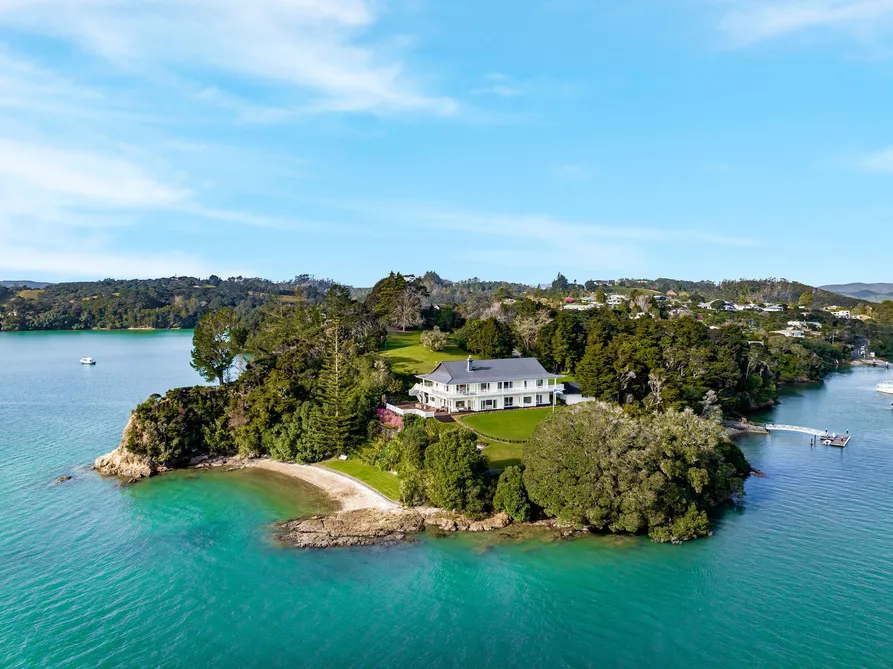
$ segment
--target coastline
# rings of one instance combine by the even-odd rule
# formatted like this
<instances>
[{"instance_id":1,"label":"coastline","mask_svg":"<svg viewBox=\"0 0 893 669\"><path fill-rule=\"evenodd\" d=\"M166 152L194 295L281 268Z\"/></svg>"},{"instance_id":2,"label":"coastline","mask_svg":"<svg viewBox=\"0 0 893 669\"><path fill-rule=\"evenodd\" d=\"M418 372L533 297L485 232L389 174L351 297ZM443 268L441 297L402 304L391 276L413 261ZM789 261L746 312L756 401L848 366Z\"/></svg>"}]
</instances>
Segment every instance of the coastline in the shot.
<instances>
[{"instance_id":1,"label":"coastline","mask_svg":"<svg viewBox=\"0 0 893 669\"><path fill-rule=\"evenodd\" d=\"M340 505L340 511L352 511L366 509L381 511L390 511L402 508L402 506L352 478L334 471L311 465L305 465L283 462L265 458L244 461L244 466L276 472L299 479L321 490Z\"/></svg>"}]
</instances>

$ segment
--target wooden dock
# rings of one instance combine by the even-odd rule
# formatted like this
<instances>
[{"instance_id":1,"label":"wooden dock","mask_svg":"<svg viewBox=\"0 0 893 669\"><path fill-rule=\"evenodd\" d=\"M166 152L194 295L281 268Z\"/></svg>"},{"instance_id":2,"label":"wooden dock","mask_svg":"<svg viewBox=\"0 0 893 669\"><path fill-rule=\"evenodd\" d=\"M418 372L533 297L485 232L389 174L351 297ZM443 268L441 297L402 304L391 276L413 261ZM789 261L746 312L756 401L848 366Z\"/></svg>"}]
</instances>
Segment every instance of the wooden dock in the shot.
<instances>
[{"instance_id":1,"label":"wooden dock","mask_svg":"<svg viewBox=\"0 0 893 669\"><path fill-rule=\"evenodd\" d=\"M848 431L843 436L836 433L831 433L826 430L818 430L811 428L793 425L773 424L762 426L771 433L773 431L785 431L802 433L811 435L810 445L823 445L841 448L846 447L849 442L851 437Z\"/></svg>"}]
</instances>

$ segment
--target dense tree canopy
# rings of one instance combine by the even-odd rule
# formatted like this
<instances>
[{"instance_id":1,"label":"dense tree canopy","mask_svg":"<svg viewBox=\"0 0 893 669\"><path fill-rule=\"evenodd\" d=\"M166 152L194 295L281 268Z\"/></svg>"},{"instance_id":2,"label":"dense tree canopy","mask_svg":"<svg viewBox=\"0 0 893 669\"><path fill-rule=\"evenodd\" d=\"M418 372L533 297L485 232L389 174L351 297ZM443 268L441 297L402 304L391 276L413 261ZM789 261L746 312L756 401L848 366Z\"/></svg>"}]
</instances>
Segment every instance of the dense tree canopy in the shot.
<instances>
[{"instance_id":1,"label":"dense tree canopy","mask_svg":"<svg viewBox=\"0 0 893 669\"><path fill-rule=\"evenodd\" d=\"M600 531L644 533L659 541L679 541L705 535L709 530L707 511L718 504L743 495L743 478L750 468L737 446L728 441L720 424L697 417L692 413L671 411L632 417L619 408L599 403L588 403L558 411L539 426L525 449L524 482L531 501L544 508L546 513L568 522L589 525Z\"/></svg>"}]
</instances>

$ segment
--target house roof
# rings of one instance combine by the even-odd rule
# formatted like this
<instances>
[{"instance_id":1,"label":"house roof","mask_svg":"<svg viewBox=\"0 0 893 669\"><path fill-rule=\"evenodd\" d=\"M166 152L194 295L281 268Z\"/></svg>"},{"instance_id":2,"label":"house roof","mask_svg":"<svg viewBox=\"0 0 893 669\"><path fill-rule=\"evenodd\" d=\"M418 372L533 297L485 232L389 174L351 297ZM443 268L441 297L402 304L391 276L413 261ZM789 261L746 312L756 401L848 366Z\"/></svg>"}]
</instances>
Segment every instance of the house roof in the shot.
<instances>
[{"instance_id":1,"label":"house roof","mask_svg":"<svg viewBox=\"0 0 893 669\"><path fill-rule=\"evenodd\" d=\"M431 373L417 376L418 378L446 384L474 383L507 381L512 380L561 378L560 375L549 374L535 358L508 358L493 360L473 360L471 372L467 371L467 361L447 362L439 363Z\"/></svg>"}]
</instances>

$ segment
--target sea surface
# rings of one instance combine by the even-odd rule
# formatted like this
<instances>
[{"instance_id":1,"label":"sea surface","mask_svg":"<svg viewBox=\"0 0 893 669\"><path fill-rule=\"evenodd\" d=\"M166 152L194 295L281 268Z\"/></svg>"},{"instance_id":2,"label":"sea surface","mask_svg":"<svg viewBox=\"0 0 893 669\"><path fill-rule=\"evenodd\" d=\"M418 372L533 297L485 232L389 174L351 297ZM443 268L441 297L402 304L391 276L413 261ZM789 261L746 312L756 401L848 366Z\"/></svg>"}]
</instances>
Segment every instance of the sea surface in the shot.
<instances>
[{"instance_id":1,"label":"sea surface","mask_svg":"<svg viewBox=\"0 0 893 669\"><path fill-rule=\"evenodd\" d=\"M149 394L200 381L189 366L190 334L160 333L2 333L0 342L0 667L890 667L893 663L893 399L873 391L877 382L892 375L876 369L854 369L830 376L825 384L799 388L762 419L851 432L853 440L845 450L810 446L807 435L750 436L741 443L748 458L768 477L748 479L746 506L718 513L714 537L678 546L653 544L642 538L595 537L572 542L495 544L488 536L459 536L390 548L305 552L279 547L270 539L270 523L319 509L323 503L314 490L266 472L175 474L125 488L86 469L95 457L116 448L130 409ZM94 368L77 364L87 354L99 360ZM52 485L61 474L74 479Z\"/></svg>"}]
</instances>

